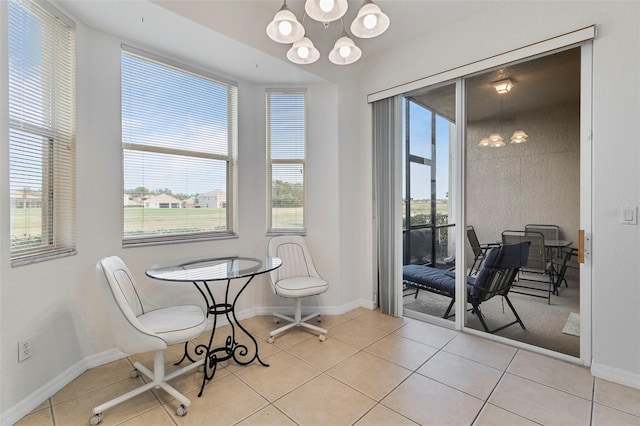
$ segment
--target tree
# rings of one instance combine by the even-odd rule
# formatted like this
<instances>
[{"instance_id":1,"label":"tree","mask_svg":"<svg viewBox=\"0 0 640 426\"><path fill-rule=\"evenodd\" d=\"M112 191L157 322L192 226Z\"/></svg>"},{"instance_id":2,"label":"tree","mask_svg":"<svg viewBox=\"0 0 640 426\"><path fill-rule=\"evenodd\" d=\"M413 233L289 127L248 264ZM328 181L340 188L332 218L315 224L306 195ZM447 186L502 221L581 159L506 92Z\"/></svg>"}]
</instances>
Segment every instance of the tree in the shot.
<instances>
[{"instance_id":1,"label":"tree","mask_svg":"<svg viewBox=\"0 0 640 426\"><path fill-rule=\"evenodd\" d=\"M280 180L274 180L272 186L272 207L303 207L303 185L300 183L292 183Z\"/></svg>"},{"instance_id":2,"label":"tree","mask_svg":"<svg viewBox=\"0 0 640 426\"><path fill-rule=\"evenodd\" d=\"M145 187L141 186L136 188L132 190L125 190L125 194L126 193L134 198L142 198L149 195L150 191Z\"/></svg>"}]
</instances>

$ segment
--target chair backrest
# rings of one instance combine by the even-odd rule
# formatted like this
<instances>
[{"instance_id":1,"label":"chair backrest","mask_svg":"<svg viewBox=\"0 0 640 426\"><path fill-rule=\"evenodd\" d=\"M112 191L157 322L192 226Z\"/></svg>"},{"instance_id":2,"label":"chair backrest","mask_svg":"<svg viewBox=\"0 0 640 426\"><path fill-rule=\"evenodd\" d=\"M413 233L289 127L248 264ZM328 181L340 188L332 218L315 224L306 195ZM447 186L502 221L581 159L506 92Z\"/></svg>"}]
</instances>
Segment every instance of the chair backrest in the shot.
<instances>
[{"instance_id":1,"label":"chair backrest","mask_svg":"<svg viewBox=\"0 0 640 426\"><path fill-rule=\"evenodd\" d=\"M502 232L502 240L503 244L512 244L526 241L530 241L529 253L526 265L522 268L528 271L539 273L545 273L547 270L548 264L545 245L545 239L543 234L539 232L527 231L506 230Z\"/></svg>"},{"instance_id":2,"label":"chair backrest","mask_svg":"<svg viewBox=\"0 0 640 426\"><path fill-rule=\"evenodd\" d=\"M304 238L296 235L297 236L278 236L274 237L269 241L268 252L270 256L275 256L281 258L283 263L281 267L271 272L270 277L273 286L278 280L294 277L319 277L312 260L311 256Z\"/></svg>"},{"instance_id":3,"label":"chair backrest","mask_svg":"<svg viewBox=\"0 0 640 426\"><path fill-rule=\"evenodd\" d=\"M144 314L144 305L142 296L138 291L133 277L124 262L117 256L102 258L96 265L96 275L103 292L105 305L107 310L113 336L118 347L124 352L130 354L165 349L167 345L165 341L148 330L138 321L138 317Z\"/></svg>"},{"instance_id":4,"label":"chair backrest","mask_svg":"<svg viewBox=\"0 0 640 426\"><path fill-rule=\"evenodd\" d=\"M546 240L560 240L560 230L559 226L555 225L539 224L528 224L524 226L526 232L538 232L542 234Z\"/></svg>"},{"instance_id":5,"label":"chair backrest","mask_svg":"<svg viewBox=\"0 0 640 426\"><path fill-rule=\"evenodd\" d=\"M514 244L504 244L499 247L494 247L490 248L469 292L469 296L479 302L487 300L497 295L506 295L514 281L519 269L526 265L529 254L530 241L522 241Z\"/></svg>"},{"instance_id":6,"label":"chair backrest","mask_svg":"<svg viewBox=\"0 0 640 426\"><path fill-rule=\"evenodd\" d=\"M475 257L477 257L481 255L482 254L482 250L474 228L471 224L466 227L466 232L467 238L472 249Z\"/></svg>"}]
</instances>

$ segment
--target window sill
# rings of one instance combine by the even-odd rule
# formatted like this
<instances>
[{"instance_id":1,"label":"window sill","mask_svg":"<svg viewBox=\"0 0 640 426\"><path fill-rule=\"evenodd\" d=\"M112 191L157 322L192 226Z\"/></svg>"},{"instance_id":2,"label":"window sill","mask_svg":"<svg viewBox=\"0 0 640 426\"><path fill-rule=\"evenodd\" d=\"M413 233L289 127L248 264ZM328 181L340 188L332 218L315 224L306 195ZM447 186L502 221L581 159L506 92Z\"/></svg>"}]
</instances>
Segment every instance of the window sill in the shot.
<instances>
[{"instance_id":1,"label":"window sill","mask_svg":"<svg viewBox=\"0 0 640 426\"><path fill-rule=\"evenodd\" d=\"M58 250L54 252L48 252L40 253L32 255L26 255L22 257L11 260L11 267L16 267L28 265L43 262L50 260L71 256L75 255L77 253L75 249L67 249L63 250Z\"/></svg>"},{"instance_id":2,"label":"window sill","mask_svg":"<svg viewBox=\"0 0 640 426\"><path fill-rule=\"evenodd\" d=\"M156 240L153 239L124 241L122 243L122 248L128 248L163 245L174 244L195 243L199 242L220 240L237 239L239 235L235 234L226 234L222 235L201 237L181 237L168 239Z\"/></svg>"}]
</instances>

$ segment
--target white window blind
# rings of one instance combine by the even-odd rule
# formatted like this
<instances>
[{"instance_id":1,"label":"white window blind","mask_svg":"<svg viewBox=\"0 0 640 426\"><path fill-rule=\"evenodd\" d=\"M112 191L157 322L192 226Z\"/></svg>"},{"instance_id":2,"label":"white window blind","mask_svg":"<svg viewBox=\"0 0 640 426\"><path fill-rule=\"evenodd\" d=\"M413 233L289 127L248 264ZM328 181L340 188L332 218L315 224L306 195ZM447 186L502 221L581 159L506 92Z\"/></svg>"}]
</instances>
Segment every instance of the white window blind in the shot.
<instances>
[{"instance_id":1,"label":"white window blind","mask_svg":"<svg viewBox=\"0 0 640 426\"><path fill-rule=\"evenodd\" d=\"M24 0L10 0L8 4L9 62L9 170L11 229L11 259L14 266L75 253L75 31L73 23L47 3Z\"/></svg>"},{"instance_id":2,"label":"white window blind","mask_svg":"<svg viewBox=\"0 0 640 426\"><path fill-rule=\"evenodd\" d=\"M123 244L156 243L229 236L234 234L235 226L237 119L237 85L124 45L121 57L122 87L122 126L124 173L123 222Z\"/></svg>"},{"instance_id":3,"label":"white window blind","mask_svg":"<svg viewBox=\"0 0 640 426\"><path fill-rule=\"evenodd\" d=\"M268 90L267 95L267 167L268 179L268 233L281 233L285 232L302 233L306 232L305 209L306 198L305 193L306 136L305 91L282 91Z\"/></svg>"}]
</instances>

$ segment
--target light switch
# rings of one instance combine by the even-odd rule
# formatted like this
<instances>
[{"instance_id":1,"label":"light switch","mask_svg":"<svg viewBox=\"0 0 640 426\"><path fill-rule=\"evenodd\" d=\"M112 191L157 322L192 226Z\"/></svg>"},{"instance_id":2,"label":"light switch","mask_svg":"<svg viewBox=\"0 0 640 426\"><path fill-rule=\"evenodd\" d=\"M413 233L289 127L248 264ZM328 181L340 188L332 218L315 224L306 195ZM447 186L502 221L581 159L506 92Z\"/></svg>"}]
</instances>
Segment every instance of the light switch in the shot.
<instances>
[{"instance_id":1,"label":"light switch","mask_svg":"<svg viewBox=\"0 0 640 426\"><path fill-rule=\"evenodd\" d=\"M620 207L621 213L621 224L637 225L638 215L638 207Z\"/></svg>"}]
</instances>

